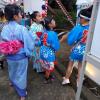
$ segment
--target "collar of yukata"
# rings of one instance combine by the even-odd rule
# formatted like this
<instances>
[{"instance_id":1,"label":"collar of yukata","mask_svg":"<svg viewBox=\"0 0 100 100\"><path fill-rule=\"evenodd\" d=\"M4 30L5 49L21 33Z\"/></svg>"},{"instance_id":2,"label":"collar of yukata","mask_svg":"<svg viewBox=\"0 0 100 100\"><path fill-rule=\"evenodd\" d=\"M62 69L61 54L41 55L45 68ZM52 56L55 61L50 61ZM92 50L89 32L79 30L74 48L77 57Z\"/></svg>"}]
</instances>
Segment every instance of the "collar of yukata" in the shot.
<instances>
[{"instance_id":1,"label":"collar of yukata","mask_svg":"<svg viewBox=\"0 0 100 100\"><path fill-rule=\"evenodd\" d=\"M32 23L40 24L40 22L33 21L35 22Z\"/></svg>"}]
</instances>

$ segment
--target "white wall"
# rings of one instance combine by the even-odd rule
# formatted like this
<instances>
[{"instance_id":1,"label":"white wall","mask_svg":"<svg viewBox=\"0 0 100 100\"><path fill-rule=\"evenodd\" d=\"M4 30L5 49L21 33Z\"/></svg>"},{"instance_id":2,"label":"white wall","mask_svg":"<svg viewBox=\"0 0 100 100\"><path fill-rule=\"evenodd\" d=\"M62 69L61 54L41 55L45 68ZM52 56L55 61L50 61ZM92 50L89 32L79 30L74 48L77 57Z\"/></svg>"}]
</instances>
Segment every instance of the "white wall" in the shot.
<instances>
[{"instance_id":1,"label":"white wall","mask_svg":"<svg viewBox=\"0 0 100 100\"><path fill-rule=\"evenodd\" d=\"M28 12L32 13L34 11L40 11L41 13L42 9L41 7L43 3L43 0L24 0L24 11L27 13Z\"/></svg>"},{"instance_id":2,"label":"white wall","mask_svg":"<svg viewBox=\"0 0 100 100\"><path fill-rule=\"evenodd\" d=\"M94 0L77 0L76 3L76 5L88 4L92 4Z\"/></svg>"},{"instance_id":3,"label":"white wall","mask_svg":"<svg viewBox=\"0 0 100 100\"><path fill-rule=\"evenodd\" d=\"M6 4L7 5L9 3L11 3L10 0L0 0L0 8L4 8ZM15 3L19 4L22 3L22 0L16 0L17 2Z\"/></svg>"},{"instance_id":4,"label":"white wall","mask_svg":"<svg viewBox=\"0 0 100 100\"><path fill-rule=\"evenodd\" d=\"M0 8L4 8L4 2L1 0L0 1Z\"/></svg>"},{"instance_id":5,"label":"white wall","mask_svg":"<svg viewBox=\"0 0 100 100\"><path fill-rule=\"evenodd\" d=\"M93 39L91 50L91 54L99 58L100 60L100 5L99 7L98 16L97 17L95 29Z\"/></svg>"},{"instance_id":6,"label":"white wall","mask_svg":"<svg viewBox=\"0 0 100 100\"><path fill-rule=\"evenodd\" d=\"M97 68L97 66L93 66L92 64L88 63L86 65L86 69L85 74L91 79L99 85L100 85L100 69Z\"/></svg>"}]
</instances>

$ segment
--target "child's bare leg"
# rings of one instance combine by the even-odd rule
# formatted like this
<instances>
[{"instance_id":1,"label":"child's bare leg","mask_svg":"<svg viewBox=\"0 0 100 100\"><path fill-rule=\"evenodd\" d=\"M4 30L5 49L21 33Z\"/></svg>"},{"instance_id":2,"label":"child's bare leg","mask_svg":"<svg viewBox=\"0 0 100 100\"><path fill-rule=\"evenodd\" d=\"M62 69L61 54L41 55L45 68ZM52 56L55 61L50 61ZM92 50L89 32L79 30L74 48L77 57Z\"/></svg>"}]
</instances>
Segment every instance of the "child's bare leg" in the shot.
<instances>
[{"instance_id":1,"label":"child's bare leg","mask_svg":"<svg viewBox=\"0 0 100 100\"><path fill-rule=\"evenodd\" d=\"M68 79L70 78L73 68L74 61L73 63L73 61L69 61L68 67L66 73L65 78Z\"/></svg>"},{"instance_id":2,"label":"child's bare leg","mask_svg":"<svg viewBox=\"0 0 100 100\"><path fill-rule=\"evenodd\" d=\"M50 75L50 71L46 70L45 73L45 78L48 79Z\"/></svg>"},{"instance_id":3,"label":"child's bare leg","mask_svg":"<svg viewBox=\"0 0 100 100\"><path fill-rule=\"evenodd\" d=\"M45 82L44 83L46 84L51 83L50 76L50 71L45 71Z\"/></svg>"},{"instance_id":4,"label":"child's bare leg","mask_svg":"<svg viewBox=\"0 0 100 100\"><path fill-rule=\"evenodd\" d=\"M20 100L25 100L25 97L21 97Z\"/></svg>"},{"instance_id":5,"label":"child's bare leg","mask_svg":"<svg viewBox=\"0 0 100 100\"><path fill-rule=\"evenodd\" d=\"M71 75L73 69L73 65L75 63L72 61L70 61L68 65L68 66L65 77L64 78L62 84L63 85L70 83L69 79Z\"/></svg>"}]
</instances>

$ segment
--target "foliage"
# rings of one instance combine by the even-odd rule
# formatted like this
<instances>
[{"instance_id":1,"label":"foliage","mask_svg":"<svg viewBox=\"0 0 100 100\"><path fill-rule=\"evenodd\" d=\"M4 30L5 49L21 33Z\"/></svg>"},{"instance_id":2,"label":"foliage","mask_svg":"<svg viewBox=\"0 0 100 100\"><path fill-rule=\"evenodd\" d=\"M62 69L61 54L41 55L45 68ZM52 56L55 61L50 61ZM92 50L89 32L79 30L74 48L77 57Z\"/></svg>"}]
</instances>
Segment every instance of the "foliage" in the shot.
<instances>
[{"instance_id":1,"label":"foliage","mask_svg":"<svg viewBox=\"0 0 100 100\"><path fill-rule=\"evenodd\" d=\"M61 1L64 5L67 10L70 11L75 9L76 0L61 0ZM56 0L49 0L49 3L51 7L56 8L58 7L55 1Z\"/></svg>"},{"instance_id":2,"label":"foliage","mask_svg":"<svg viewBox=\"0 0 100 100\"><path fill-rule=\"evenodd\" d=\"M54 11L55 11L57 15L53 17L55 18L53 19L55 19L57 24L57 28L64 29L68 29L72 27L72 26L63 13L60 9L54 9ZM77 12L74 11L70 12L70 13L74 22L76 21L76 13ZM51 16L51 14L52 13L48 12L48 15Z\"/></svg>"}]
</instances>

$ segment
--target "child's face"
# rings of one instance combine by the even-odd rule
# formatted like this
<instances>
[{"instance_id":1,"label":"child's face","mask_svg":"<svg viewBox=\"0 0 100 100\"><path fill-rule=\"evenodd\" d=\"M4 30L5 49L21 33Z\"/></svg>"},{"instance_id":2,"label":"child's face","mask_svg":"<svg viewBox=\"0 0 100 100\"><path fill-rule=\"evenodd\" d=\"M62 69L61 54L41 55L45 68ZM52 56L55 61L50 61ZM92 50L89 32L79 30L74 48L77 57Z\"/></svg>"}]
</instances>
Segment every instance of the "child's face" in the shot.
<instances>
[{"instance_id":1,"label":"child's face","mask_svg":"<svg viewBox=\"0 0 100 100\"><path fill-rule=\"evenodd\" d=\"M80 24L82 24L82 25L88 22L89 21L81 17L80 18Z\"/></svg>"},{"instance_id":2,"label":"child's face","mask_svg":"<svg viewBox=\"0 0 100 100\"><path fill-rule=\"evenodd\" d=\"M42 15L39 13L38 12L35 20L37 22L41 22L42 20Z\"/></svg>"},{"instance_id":3,"label":"child's face","mask_svg":"<svg viewBox=\"0 0 100 100\"><path fill-rule=\"evenodd\" d=\"M55 28L56 27L56 23L55 20L52 20L50 24L49 25L50 28Z\"/></svg>"},{"instance_id":4,"label":"child's face","mask_svg":"<svg viewBox=\"0 0 100 100\"><path fill-rule=\"evenodd\" d=\"M22 17L21 13L18 13L18 15L14 15L14 20L19 23L21 21Z\"/></svg>"}]
</instances>

